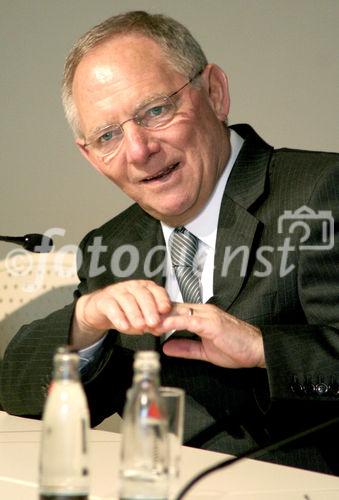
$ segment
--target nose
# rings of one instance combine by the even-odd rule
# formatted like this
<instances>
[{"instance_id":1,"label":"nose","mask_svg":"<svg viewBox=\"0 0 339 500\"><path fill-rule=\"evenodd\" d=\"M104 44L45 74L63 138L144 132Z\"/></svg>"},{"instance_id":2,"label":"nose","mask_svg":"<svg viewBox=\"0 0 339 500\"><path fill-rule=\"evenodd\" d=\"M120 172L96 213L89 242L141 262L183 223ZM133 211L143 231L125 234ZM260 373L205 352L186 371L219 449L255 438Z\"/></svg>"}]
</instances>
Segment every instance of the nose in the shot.
<instances>
[{"instance_id":1,"label":"nose","mask_svg":"<svg viewBox=\"0 0 339 500\"><path fill-rule=\"evenodd\" d=\"M128 162L135 164L145 164L152 155L160 151L160 144L158 140L156 140L151 130L148 130L134 122L130 121L124 125L124 147Z\"/></svg>"}]
</instances>

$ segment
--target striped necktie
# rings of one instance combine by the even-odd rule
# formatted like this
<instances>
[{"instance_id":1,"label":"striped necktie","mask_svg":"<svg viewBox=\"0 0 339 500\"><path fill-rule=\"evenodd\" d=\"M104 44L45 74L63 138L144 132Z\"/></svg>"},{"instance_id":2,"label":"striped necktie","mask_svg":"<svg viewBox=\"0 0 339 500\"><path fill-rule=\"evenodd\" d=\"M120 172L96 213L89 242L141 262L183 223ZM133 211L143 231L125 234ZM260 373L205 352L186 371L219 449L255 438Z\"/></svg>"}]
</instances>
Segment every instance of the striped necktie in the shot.
<instances>
[{"instance_id":1,"label":"striped necktie","mask_svg":"<svg viewBox=\"0 0 339 500\"><path fill-rule=\"evenodd\" d=\"M194 261L198 248L199 240L184 227L177 227L171 234L169 242L172 263L178 283L184 302L191 303L201 303L201 284L199 275L196 268L194 265Z\"/></svg>"}]
</instances>

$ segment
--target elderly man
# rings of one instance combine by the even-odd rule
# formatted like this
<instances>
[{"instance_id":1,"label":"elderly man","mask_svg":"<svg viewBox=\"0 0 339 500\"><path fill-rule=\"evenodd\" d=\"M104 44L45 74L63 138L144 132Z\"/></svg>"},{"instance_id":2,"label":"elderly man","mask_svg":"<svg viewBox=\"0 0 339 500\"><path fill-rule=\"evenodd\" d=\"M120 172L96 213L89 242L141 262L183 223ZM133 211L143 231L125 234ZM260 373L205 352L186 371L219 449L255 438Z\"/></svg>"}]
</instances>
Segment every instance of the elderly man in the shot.
<instances>
[{"instance_id":1,"label":"elderly man","mask_svg":"<svg viewBox=\"0 0 339 500\"><path fill-rule=\"evenodd\" d=\"M95 168L122 189L136 203L115 218L88 234L80 245L79 285L73 303L47 317L21 329L6 351L1 384L2 405L9 413L40 416L51 372L52 356L58 344L71 343L80 350L83 359L82 374L94 425L123 407L126 389L130 385L133 354L138 349L157 349L161 354L163 384L184 387L187 397L185 441L189 445L236 454L297 432L329 418L338 413L339 389L338 290L336 286L333 220L338 186L339 155L271 148L247 125L228 126L229 98L226 74L217 65L208 63L202 51L185 27L170 18L137 11L108 19L85 34L72 49L65 66L63 96L66 115L72 127L79 150ZM271 461L331 473L339 472L337 452L330 447L336 431L332 428L262 457ZM322 227L316 215L321 210L329 220L329 242L324 243ZM298 224L307 214L306 225Z\"/></svg>"}]
</instances>

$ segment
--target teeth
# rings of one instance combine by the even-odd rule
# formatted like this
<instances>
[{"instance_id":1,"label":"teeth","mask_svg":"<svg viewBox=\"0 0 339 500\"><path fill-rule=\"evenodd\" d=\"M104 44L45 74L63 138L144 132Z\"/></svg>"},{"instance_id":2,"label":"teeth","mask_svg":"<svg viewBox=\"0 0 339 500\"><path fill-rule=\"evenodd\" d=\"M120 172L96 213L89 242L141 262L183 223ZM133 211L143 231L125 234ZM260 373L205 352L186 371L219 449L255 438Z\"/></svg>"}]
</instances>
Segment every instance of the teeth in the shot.
<instances>
[{"instance_id":1,"label":"teeth","mask_svg":"<svg viewBox=\"0 0 339 500\"><path fill-rule=\"evenodd\" d=\"M178 165L178 163L175 164L167 168L160 172L155 175L145 179L145 181L148 181L162 176L168 173Z\"/></svg>"}]
</instances>

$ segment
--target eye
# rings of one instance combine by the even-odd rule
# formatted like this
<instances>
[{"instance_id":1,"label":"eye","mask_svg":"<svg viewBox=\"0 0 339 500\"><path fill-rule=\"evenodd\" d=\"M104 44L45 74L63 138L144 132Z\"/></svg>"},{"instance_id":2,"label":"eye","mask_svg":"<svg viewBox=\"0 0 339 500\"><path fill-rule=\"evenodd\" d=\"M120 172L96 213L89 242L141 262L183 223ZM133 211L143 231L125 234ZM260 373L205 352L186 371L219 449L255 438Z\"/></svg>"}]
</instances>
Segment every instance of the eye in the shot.
<instances>
[{"instance_id":1,"label":"eye","mask_svg":"<svg viewBox=\"0 0 339 500\"><path fill-rule=\"evenodd\" d=\"M147 111L148 116L151 118L160 116L164 113L166 112L166 106L164 105L159 105L151 108Z\"/></svg>"},{"instance_id":2,"label":"eye","mask_svg":"<svg viewBox=\"0 0 339 500\"><path fill-rule=\"evenodd\" d=\"M108 142L112 140L115 134L114 134L112 130L106 132L101 136L100 136L98 140L100 143L104 143Z\"/></svg>"},{"instance_id":3,"label":"eye","mask_svg":"<svg viewBox=\"0 0 339 500\"><path fill-rule=\"evenodd\" d=\"M108 131L110 132L107 132L101 136L101 141L103 142L107 142L111 140L113 136L113 135L112 131Z\"/></svg>"},{"instance_id":4,"label":"eye","mask_svg":"<svg viewBox=\"0 0 339 500\"><path fill-rule=\"evenodd\" d=\"M112 128L103 133L96 141L99 147L104 146L109 143L120 138L122 134L120 127L115 127L117 128Z\"/></svg>"},{"instance_id":5,"label":"eye","mask_svg":"<svg viewBox=\"0 0 339 500\"><path fill-rule=\"evenodd\" d=\"M171 112L172 108L172 104L167 102L168 103L159 103L155 105L152 106L146 110L144 116L144 120L153 122L153 121L157 122L158 120L167 119L168 116Z\"/></svg>"}]
</instances>

